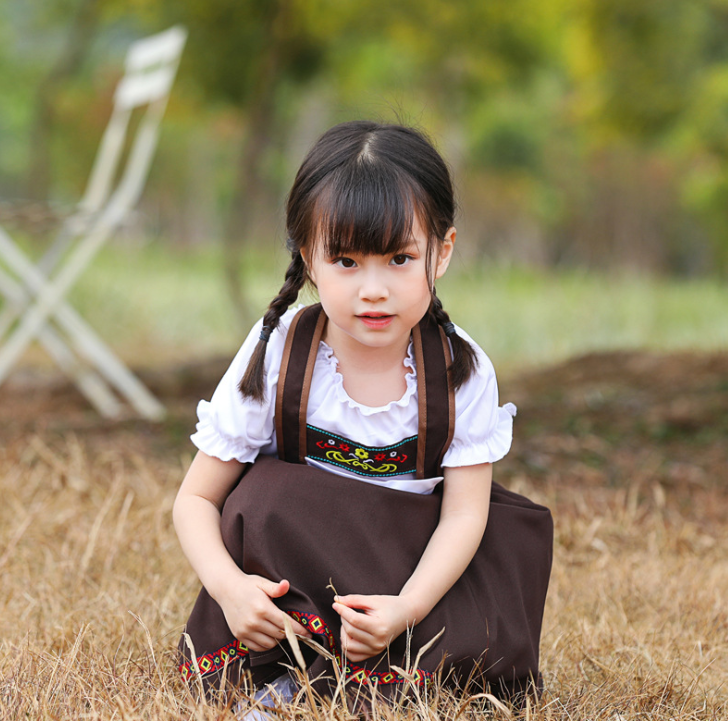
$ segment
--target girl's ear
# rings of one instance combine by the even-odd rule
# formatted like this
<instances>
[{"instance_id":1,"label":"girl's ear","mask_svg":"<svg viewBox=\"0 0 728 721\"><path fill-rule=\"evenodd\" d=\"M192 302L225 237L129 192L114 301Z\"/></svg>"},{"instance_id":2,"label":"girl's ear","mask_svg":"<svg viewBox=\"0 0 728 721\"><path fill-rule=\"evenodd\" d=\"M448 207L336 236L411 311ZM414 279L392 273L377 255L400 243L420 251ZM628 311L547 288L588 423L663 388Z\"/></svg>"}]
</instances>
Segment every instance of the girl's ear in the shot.
<instances>
[{"instance_id":1,"label":"girl's ear","mask_svg":"<svg viewBox=\"0 0 728 721\"><path fill-rule=\"evenodd\" d=\"M456 238L456 231L455 227L450 227L445 235L439 251L435 272L435 279L440 278L446 271L449 265L452 255Z\"/></svg>"},{"instance_id":2,"label":"girl's ear","mask_svg":"<svg viewBox=\"0 0 728 721\"><path fill-rule=\"evenodd\" d=\"M300 248L300 253L306 268L306 272L308 277L314 286L316 286L316 282L313 271L310 261L308 248Z\"/></svg>"}]
</instances>

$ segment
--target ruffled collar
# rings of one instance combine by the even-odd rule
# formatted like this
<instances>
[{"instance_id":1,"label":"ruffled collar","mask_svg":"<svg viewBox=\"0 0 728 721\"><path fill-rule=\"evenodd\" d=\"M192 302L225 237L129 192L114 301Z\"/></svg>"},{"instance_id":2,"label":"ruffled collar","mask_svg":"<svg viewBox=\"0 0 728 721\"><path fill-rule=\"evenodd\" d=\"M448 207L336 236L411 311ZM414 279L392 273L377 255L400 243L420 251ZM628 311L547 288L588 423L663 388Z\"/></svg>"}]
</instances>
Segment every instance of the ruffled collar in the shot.
<instances>
[{"instance_id":1,"label":"ruffled collar","mask_svg":"<svg viewBox=\"0 0 728 721\"><path fill-rule=\"evenodd\" d=\"M374 407L361 404L350 397L343 386L343 377L338 370L338 360L335 356L332 348L323 341L320 341L316 360L331 378L333 387L336 394L337 400L360 412L364 417L390 410L394 406L404 407L408 406L417 389L416 369L412 341L410 340L406 355L403 361L404 365L409 369L405 376L406 390L400 399L391 401L383 406Z\"/></svg>"}]
</instances>

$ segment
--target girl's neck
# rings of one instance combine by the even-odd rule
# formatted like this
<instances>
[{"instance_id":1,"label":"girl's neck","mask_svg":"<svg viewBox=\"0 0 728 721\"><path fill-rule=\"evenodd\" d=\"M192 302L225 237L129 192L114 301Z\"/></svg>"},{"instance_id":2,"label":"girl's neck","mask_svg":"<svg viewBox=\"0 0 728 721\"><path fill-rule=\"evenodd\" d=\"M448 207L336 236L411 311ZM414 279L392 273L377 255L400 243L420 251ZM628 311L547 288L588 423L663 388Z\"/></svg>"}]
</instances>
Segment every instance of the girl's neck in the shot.
<instances>
[{"instance_id":1,"label":"girl's neck","mask_svg":"<svg viewBox=\"0 0 728 721\"><path fill-rule=\"evenodd\" d=\"M336 332L332 333L327 328L323 339L333 350L338 362L338 370L343 379L343 386L350 398L363 405L371 407L379 407L400 399L405 393L407 386L406 381L407 369L404 363L410 338L405 336L401 342L383 347L368 347L349 340L347 336L341 337Z\"/></svg>"}]
</instances>

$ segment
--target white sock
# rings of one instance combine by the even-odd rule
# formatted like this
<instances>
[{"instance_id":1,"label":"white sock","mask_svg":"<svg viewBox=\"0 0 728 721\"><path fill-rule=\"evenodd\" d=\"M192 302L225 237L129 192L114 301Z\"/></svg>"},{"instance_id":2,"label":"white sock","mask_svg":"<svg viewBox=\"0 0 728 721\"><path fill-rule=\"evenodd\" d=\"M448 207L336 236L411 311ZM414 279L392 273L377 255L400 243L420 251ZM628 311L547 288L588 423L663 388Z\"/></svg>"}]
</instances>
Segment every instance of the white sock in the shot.
<instances>
[{"instance_id":1,"label":"white sock","mask_svg":"<svg viewBox=\"0 0 728 721\"><path fill-rule=\"evenodd\" d=\"M279 703L289 703L294 699L298 691L298 686L289 673L285 673L254 693L253 699L265 708L272 708ZM240 721L270 721L273 717L265 712L262 708L256 707L251 708L246 704L240 703L236 711L236 718Z\"/></svg>"}]
</instances>

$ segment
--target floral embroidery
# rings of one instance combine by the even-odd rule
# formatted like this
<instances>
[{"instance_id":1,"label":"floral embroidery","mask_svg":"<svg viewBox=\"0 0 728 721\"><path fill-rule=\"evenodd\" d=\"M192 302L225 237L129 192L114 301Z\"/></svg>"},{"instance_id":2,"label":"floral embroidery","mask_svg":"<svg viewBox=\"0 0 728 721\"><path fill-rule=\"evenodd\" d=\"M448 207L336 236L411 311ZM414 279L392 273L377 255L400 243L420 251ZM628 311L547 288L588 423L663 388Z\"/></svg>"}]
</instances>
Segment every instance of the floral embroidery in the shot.
<instances>
[{"instance_id":1,"label":"floral embroidery","mask_svg":"<svg viewBox=\"0 0 728 721\"><path fill-rule=\"evenodd\" d=\"M307 425L308 439L307 456L347 469L357 474L374 478L405 475L416 471L417 436L409 437L398 443L384 447L371 447L355 443L350 440L315 427Z\"/></svg>"},{"instance_id":2,"label":"floral embroidery","mask_svg":"<svg viewBox=\"0 0 728 721\"><path fill-rule=\"evenodd\" d=\"M335 463L338 465L342 465L357 469L362 469L365 471L364 475L382 475L386 474L391 475L396 473L398 466L393 463L388 463L376 467L357 459L357 457L347 457L339 451L328 451L325 455L326 459ZM350 456L356 456L359 454L350 454Z\"/></svg>"}]
</instances>

